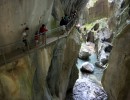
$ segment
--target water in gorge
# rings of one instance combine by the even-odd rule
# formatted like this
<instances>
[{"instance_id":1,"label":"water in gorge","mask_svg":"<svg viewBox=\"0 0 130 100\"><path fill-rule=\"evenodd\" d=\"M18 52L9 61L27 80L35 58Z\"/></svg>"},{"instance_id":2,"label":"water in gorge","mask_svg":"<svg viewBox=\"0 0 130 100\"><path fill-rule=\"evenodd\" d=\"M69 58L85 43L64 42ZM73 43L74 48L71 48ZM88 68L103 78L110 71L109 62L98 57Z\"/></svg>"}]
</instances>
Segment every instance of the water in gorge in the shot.
<instances>
[{"instance_id":1,"label":"water in gorge","mask_svg":"<svg viewBox=\"0 0 130 100\"><path fill-rule=\"evenodd\" d=\"M107 95L103 88L102 89L101 80L103 73L104 69L100 68L96 66L95 67L95 63L97 60L97 55L96 55L94 47L91 47L91 44L94 45L91 43L90 42L90 46L87 47L87 44L86 47L85 47L85 43L82 43L82 47L83 46L86 48L90 48L88 49L92 50L91 54L88 60L89 61L79 59L78 57L77 62L77 64L76 65L79 70L79 77L76 82L73 89L73 99L76 100L107 100ZM94 72L91 74L83 73L80 71L80 67L81 68L83 63L86 63L84 62L88 62L94 65Z\"/></svg>"}]
</instances>

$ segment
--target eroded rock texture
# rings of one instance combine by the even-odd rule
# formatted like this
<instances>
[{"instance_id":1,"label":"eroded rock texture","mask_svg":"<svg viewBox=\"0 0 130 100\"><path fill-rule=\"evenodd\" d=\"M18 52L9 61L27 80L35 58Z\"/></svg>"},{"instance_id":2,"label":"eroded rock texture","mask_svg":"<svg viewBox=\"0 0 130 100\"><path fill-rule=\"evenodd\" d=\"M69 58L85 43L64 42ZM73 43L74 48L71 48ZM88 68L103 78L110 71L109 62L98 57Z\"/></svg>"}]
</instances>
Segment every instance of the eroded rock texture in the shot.
<instances>
[{"instance_id":1,"label":"eroded rock texture","mask_svg":"<svg viewBox=\"0 0 130 100\"><path fill-rule=\"evenodd\" d=\"M15 61L8 64L0 67L0 99L3 100L62 100L65 98L68 85L73 65L75 65L75 61L77 57L78 53L79 46L78 37L74 31L74 35L73 33L68 37L55 42L46 47L46 48L38 50L18 59L15 59ZM75 83L75 78L74 80L72 83ZM70 48L72 49L67 49Z\"/></svg>"},{"instance_id":2,"label":"eroded rock texture","mask_svg":"<svg viewBox=\"0 0 130 100\"><path fill-rule=\"evenodd\" d=\"M91 79L87 78L81 78L83 79L78 79L75 84L73 90L73 99L76 100L107 100L107 95L103 88L92 81Z\"/></svg>"},{"instance_id":3,"label":"eroded rock texture","mask_svg":"<svg viewBox=\"0 0 130 100\"><path fill-rule=\"evenodd\" d=\"M94 7L89 8L89 17L88 15L89 19L88 17L89 21L92 21L97 19L100 19L104 17L108 17L108 12L109 14L108 10L109 11L108 5L108 1L106 0L97 0L97 1L94 5Z\"/></svg>"},{"instance_id":4,"label":"eroded rock texture","mask_svg":"<svg viewBox=\"0 0 130 100\"><path fill-rule=\"evenodd\" d=\"M130 67L129 69L130 63L129 63L130 61L129 57L130 49L130 45L125 43L129 41L130 41L130 29L129 31L130 26L127 26L127 27L120 36L116 37L116 38L114 42L114 46L110 57L109 66L105 72L104 78L103 79L103 83L105 87L105 88L109 94L109 99L112 100L129 100L130 96L129 86L130 82Z\"/></svg>"},{"instance_id":5,"label":"eroded rock texture","mask_svg":"<svg viewBox=\"0 0 130 100\"><path fill-rule=\"evenodd\" d=\"M117 22L114 31L118 34L115 34L115 38L113 44L113 48L110 57L109 61L109 65L104 74L102 82L103 82L104 87L107 92L109 96L109 100L129 100L130 98L130 64L130 43L129 45L130 39L130 24L126 22L130 20L130 16L128 14L128 9L129 9L128 5L130 2L128 4L128 0L124 0L125 2L125 4L123 8L120 6L122 0L118 1L119 0L115 0L116 7L119 9L114 13L114 14L117 19L118 20L114 20ZM119 16L116 16L117 15ZM113 28L112 29L113 31Z\"/></svg>"},{"instance_id":6,"label":"eroded rock texture","mask_svg":"<svg viewBox=\"0 0 130 100\"><path fill-rule=\"evenodd\" d=\"M21 36L24 28L27 26L30 28L29 33L29 38L32 38L35 32L40 26L43 23L47 24L49 22L49 18L51 18L51 14L52 10L53 0L20 0L12 0L14 1L6 0L1 0L0 3L0 13L1 11L0 20L0 45L11 43L17 41L21 39ZM10 37L9 39L6 37Z\"/></svg>"},{"instance_id":7,"label":"eroded rock texture","mask_svg":"<svg viewBox=\"0 0 130 100\"><path fill-rule=\"evenodd\" d=\"M40 49L36 49L35 52L28 53L24 56L17 59L0 67L0 100L64 100L64 99L66 95L67 88L69 83L73 83L74 84L75 78L72 77L71 72L78 54L79 48L79 39L77 34L75 30L72 29L68 37L66 38L61 39L49 45L45 48ZM58 23L57 19L64 15L65 11L71 12L72 9L77 8L81 11L81 8L85 6L82 5L86 5L87 0L81 0L76 2L72 0L70 6L70 1L66 0L67 1L53 0L13 0L14 1L6 0L7 1L1 0L0 3L0 12L2 13L0 16L0 45L2 45L14 42L21 39L21 34L24 28L27 26L30 28L28 36L30 41L34 38L34 34L37 29L39 28L42 23L46 24L48 28L48 30L52 30L52 26L54 27L58 27L59 23ZM74 80L69 82L69 78L73 78ZM71 6L74 5L76 6ZM68 8L70 9L65 9Z\"/></svg>"}]
</instances>

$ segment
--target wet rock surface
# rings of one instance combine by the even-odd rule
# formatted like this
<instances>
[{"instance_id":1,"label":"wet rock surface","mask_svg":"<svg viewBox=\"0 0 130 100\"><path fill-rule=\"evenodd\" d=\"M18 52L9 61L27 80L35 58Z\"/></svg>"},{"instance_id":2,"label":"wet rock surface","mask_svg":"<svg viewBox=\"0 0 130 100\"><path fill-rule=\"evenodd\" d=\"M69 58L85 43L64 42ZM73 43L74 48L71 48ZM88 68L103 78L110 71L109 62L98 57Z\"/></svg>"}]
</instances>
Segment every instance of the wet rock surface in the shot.
<instances>
[{"instance_id":1,"label":"wet rock surface","mask_svg":"<svg viewBox=\"0 0 130 100\"><path fill-rule=\"evenodd\" d=\"M108 63L109 56L112 49L112 44L109 42L111 42L110 39L112 35L112 34L106 26L105 28L103 28L100 30L98 30L100 31L95 34L98 36L95 37L97 41L96 40L97 44L96 46L97 50L97 56L98 60L95 64L97 67L104 68L104 65Z\"/></svg>"},{"instance_id":2,"label":"wet rock surface","mask_svg":"<svg viewBox=\"0 0 130 100\"><path fill-rule=\"evenodd\" d=\"M99 68L95 66L94 65L97 60L97 59L96 55L94 51L94 47L95 47L93 43L87 43L85 44L87 45L83 44L85 49L89 50L89 51L91 55L89 58L89 62L88 60L87 62L80 59L78 59L78 61L77 66L79 70L80 68L79 73L79 77L76 82L73 88L73 99L69 99L72 100L107 100L107 95L102 86L100 82L101 80L101 79L104 69ZM82 47L81 48L82 50Z\"/></svg>"},{"instance_id":3,"label":"wet rock surface","mask_svg":"<svg viewBox=\"0 0 130 100\"><path fill-rule=\"evenodd\" d=\"M88 60L90 55L92 55L88 52L82 51L80 51L79 56L79 58L84 60Z\"/></svg>"},{"instance_id":4,"label":"wet rock surface","mask_svg":"<svg viewBox=\"0 0 130 100\"><path fill-rule=\"evenodd\" d=\"M86 62L81 65L82 67L80 69L81 72L83 73L87 72L85 73L93 73L94 69L94 68L93 64L89 63L90 62Z\"/></svg>"},{"instance_id":5,"label":"wet rock surface","mask_svg":"<svg viewBox=\"0 0 130 100\"><path fill-rule=\"evenodd\" d=\"M84 78L82 79L78 79L75 84L73 90L73 99L76 100L107 100L107 95L105 91L104 91L102 87L93 82L92 81L92 80L88 78Z\"/></svg>"},{"instance_id":6,"label":"wet rock surface","mask_svg":"<svg viewBox=\"0 0 130 100\"><path fill-rule=\"evenodd\" d=\"M79 58L83 60L88 60L89 56L91 55L90 48L85 48L90 44L82 43L81 48L79 52Z\"/></svg>"}]
</instances>

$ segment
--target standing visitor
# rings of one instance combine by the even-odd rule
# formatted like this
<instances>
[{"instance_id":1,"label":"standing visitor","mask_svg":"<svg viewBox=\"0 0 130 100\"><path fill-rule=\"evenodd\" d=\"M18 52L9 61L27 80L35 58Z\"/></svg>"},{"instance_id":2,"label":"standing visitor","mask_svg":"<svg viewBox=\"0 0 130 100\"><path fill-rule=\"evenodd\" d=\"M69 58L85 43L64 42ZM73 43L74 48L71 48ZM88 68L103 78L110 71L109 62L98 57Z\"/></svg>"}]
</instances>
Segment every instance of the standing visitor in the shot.
<instances>
[{"instance_id":1,"label":"standing visitor","mask_svg":"<svg viewBox=\"0 0 130 100\"><path fill-rule=\"evenodd\" d=\"M28 46L27 36L28 37L27 31L30 29L27 27L26 27L23 32L22 35L22 40L24 44L24 45L27 49Z\"/></svg>"},{"instance_id":2,"label":"standing visitor","mask_svg":"<svg viewBox=\"0 0 130 100\"><path fill-rule=\"evenodd\" d=\"M62 17L60 22L60 26L61 26L65 25L65 21L63 17Z\"/></svg>"},{"instance_id":3,"label":"standing visitor","mask_svg":"<svg viewBox=\"0 0 130 100\"><path fill-rule=\"evenodd\" d=\"M69 20L69 18L66 13L64 17L65 23L65 25L67 25Z\"/></svg>"},{"instance_id":4,"label":"standing visitor","mask_svg":"<svg viewBox=\"0 0 130 100\"><path fill-rule=\"evenodd\" d=\"M39 31L41 36L40 36L42 40L42 44L45 44L46 46L46 33L48 30L44 24L43 24L40 29L40 31Z\"/></svg>"}]
</instances>

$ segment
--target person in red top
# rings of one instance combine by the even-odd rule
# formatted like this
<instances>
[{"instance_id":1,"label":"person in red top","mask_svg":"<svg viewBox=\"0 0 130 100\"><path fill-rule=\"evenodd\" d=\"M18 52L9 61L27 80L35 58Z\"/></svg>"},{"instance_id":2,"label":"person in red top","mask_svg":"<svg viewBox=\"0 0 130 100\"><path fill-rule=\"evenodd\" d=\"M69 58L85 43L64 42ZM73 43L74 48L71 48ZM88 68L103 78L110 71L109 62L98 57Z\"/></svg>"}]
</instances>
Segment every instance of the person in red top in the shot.
<instances>
[{"instance_id":1,"label":"person in red top","mask_svg":"<svg viewBox=\"0 0 130 100\"><path fill-rule=\"evenodd\" d=\"M46 45L46 33L48 30L44 24L40 27L40 30L39 31L42 39L42 43Z\"/></svg>"},{"instance_id":2,"label":"person in red top","mask_svg":"<svg viewBox=\"0 0 130 100\"><path fill-rule=\"evenodd\" d=\"M35 41L35 45L37 48L39 41L39 37L38 30L35 34L35 38L34 36Z\"/></svg>"}]
</instances>

